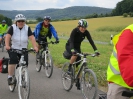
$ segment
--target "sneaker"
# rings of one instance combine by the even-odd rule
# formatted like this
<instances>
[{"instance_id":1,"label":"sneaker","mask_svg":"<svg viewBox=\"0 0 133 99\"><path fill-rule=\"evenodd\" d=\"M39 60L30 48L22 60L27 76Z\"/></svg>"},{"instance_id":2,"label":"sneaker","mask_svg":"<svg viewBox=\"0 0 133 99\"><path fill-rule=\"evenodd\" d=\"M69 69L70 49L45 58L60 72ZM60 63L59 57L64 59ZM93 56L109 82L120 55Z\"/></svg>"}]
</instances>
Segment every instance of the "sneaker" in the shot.
<instances>
[{"instance_id":1,"label":"sneaker","mask_svg":"<svg viewBox=\"0 0 133 99\"><path fill-rule=\"evenodd\" d=\"M8 79L8 85L13 85L12 77L11 77L9 78Z\"/></svg>"},{"instance_id":2,"label":"sneaker","mask_svg":"<svg viewBox=\"0 0 133 99\"><path fill-rule=\"evenodd\" d=\"M72 72L72 67L70 65L68 68L67 74L69 74L69 76Z\"/></svg>"},{"instance_id":3,"label":"sneaker","mask_svg":"<svg viewBox=\"0 0 133 99\"><path fill-rule=\"evenodd\" d=\"M78 90L82 89L80 87L80 82L78 80L76 83L77 90Z\"/></svg>"}]
</instances>

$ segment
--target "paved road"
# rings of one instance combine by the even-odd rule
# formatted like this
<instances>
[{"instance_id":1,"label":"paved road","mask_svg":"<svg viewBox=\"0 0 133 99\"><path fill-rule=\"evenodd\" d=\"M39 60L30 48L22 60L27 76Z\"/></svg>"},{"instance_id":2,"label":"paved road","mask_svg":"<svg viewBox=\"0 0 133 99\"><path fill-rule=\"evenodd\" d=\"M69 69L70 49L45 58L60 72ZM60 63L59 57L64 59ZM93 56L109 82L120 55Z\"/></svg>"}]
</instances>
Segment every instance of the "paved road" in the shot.
<instances>
[{"instance_id":1,"label":"paved road","mask_svg":"<svg viewBox=\"0 0 133 99\"><path fill-rule=\"evenodd\" d=\"M63 88L61 81L61 70L55 67L54 66L54 71L52 76L51 78L47 78L45 75L45 73L43 69L39 72L40 73L36 72L35 67L35 59L34 55L29 55L29 70L31 85L30 99L83 99L81 92L82 91L77 90L75 86L73 86L72 90L69 92L65 91ZM18 95L17 90L16 88L14 92L10 92L8 88L7 81L7 74L0 74L0 99L18 99ZM1 47L0 50L0 58L2 58L4 56L8 57L8 54L5 52L1 52Z\"/></svg>"}]
</instances>

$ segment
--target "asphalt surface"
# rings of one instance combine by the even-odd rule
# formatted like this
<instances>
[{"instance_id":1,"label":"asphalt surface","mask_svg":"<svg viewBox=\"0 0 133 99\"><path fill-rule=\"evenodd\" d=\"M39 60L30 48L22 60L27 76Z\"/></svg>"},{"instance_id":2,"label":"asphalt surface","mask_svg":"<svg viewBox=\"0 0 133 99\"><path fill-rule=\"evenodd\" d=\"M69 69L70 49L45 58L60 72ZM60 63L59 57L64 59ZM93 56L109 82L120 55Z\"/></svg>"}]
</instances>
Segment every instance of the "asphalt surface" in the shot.
<instances>
[{"instance_id":1,"label":"asphalt surface","mask_svg":"<svg viewBox=\"0 0 133 99\"><path fill-rule=\"evenodd\" d=\"M35 69L35 56L30 54L29 57L29 66L28 68L30 76L30 98L28 99L83 99L83 97L81 93L81 91L76 89L75 84L73 87L71 90L71 91L68 92L64 90L62 85L61 78L61 69L59 69L55 67L54 66L53 74L50 79L45 76L45 72L43 68L42 69L40 72L37 72ZM17 87L14 92L10 92L8 87L7 80L7 74L1 74L0 72L0 99L18 99L18 94ZM8 53L6 51L2 52L0 47L0 60L3 56L8 57ZM101 93L100 90L99 93ZM99 99L98 97L97 99Z\"/></svg>"}]
</instances>

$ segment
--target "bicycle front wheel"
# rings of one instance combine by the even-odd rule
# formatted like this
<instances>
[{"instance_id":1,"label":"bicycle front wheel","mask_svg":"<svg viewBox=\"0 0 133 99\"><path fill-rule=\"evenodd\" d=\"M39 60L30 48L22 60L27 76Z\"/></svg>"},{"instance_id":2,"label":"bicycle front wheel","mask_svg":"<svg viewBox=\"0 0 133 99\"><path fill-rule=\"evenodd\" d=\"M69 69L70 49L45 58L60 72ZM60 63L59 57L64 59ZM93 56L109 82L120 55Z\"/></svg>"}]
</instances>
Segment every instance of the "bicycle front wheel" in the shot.
<instances>
[{"instance_id":1,"label":"bicycle front wheel","mask_svg":"<svg viewBox=\"0 0 133 99\"><path fill-rule=\"evenodd\" d=\"M68 69L69 63L67 61L67 64L66 62L62 68L62 76L61 74L62 82L63 86L66 91L70 91L71 90L73 86L73 82L72 73L70 74L68 74ZM73 68L72 67L72 69L73 69ZM72 71L73 73L73 70Z\"/></svg>"},{"instance_id":2,"label":"bicycle front wheel","mask_svg":"<svg viewBox=\"0 0 133 99\"><path fill-rule=\"evenodd\" d=\"M96 99L98 87L97 79L95 73L90 69L85 69L83 74L81 78L81 90L83 95L85 99Z\"/></svg>"},{"instance_id":3,"label":"bicycle front wheel","mask_svg":"<svg viewBox=\"0 0 133 99\"><path fill-rule=\"evenodd\" d=\"M30 91L30 80L27 68L23 68L21 71L21 75L19 75L18 81L19 79L18 86L18 91L19 99L29 99Z\"/></svg>"},{"instance_id":4,"label":"bicycle front wheel","mask_svg":"<svg viewBox=\"0 0 133 99\"><path fill-rule=\"evenodd\" d=\"M38 72L40 72L42 66L41 63L41 58L39 58L37 57L38 55L37 56L38 52L36 55L36 70Z\"/></svg>"},{"instance_id":5,"label":"bicycle front wheel","mask_svg":"<svg viewBox=\"0 0 133 99\"><path fill-rule=\"evenodd\" d=\"M9 90L12 92L14 92L16 85L17 81L15 76L14 75L12 79L13 83L12 85L9 85Z\"/></svg>"},{"instance_id":6,"label":"bicycle front wheel","mask_svg":"<svg viewBox=\"0 0 133 99\"><path fill-rule=\"evenodd\" d=\"M52 76L53 70L53 60L51 55L50 54L46 54L45 67L45 73L48 78L50 78Z\"/></svg>"}]
</instances>

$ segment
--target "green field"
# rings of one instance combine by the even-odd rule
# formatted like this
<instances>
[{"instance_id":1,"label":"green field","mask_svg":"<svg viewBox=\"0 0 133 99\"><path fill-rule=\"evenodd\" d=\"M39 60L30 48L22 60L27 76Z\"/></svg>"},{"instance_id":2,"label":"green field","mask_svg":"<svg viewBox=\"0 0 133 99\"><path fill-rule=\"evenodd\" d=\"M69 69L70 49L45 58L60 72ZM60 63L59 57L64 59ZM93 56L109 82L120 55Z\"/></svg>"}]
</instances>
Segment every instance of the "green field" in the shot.
<instances>
[{"instance_id":1,"label":"green field","mask_svg":"<svg viewBox=\"0 0 133 99\"><path fill-rule=\"evenodd\" d=\"M133 18L127 17L128 18L124 18L121 16L116 16L118 17L113 17L97 18L87 19L88 23L89 23L89 27L87 29L89 30L94 41L100 41L109 43L110 41L110 35L112 34L114 35L118 33L124 28L133 22ZM106 76L106 72L109 60L113 47L113 45L107 44L100 44L96 43L96 45L101 55L99 57L91 58L93 57L88 57L88 61L89 67L90 68L96 72L99 84L99 86L100 88L105 91L107 88ZM67 40L63 39L60 39L60 43L56 45L49 45L49 48L51 51L52 56L54 61L54 65L60 68L61 68L64 62L69 61L65 59L64 59L62 55L62 54L65 49L65 44ZM78 22L78 20L73 20L75 21L70 20L72 21L66 21L52 22L52 24L56 29L58 33L59 36L63 35L68 37L70 34L72 29L76 27ZM82 51L83 52L87 52L91 53L95 52L92 50L92 48L88 42L83 42L81 47ZM35 24L30 24L30 25L33 31Z\"/></svg>"}]
</instances>

